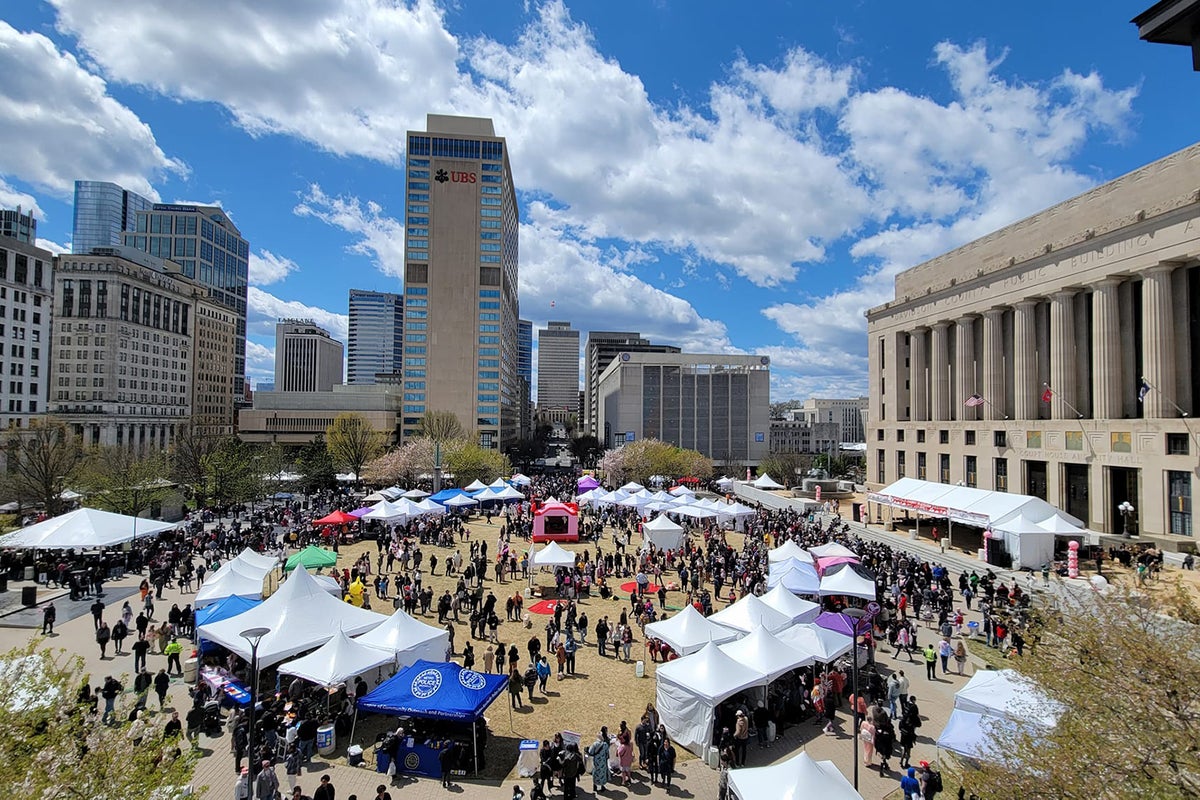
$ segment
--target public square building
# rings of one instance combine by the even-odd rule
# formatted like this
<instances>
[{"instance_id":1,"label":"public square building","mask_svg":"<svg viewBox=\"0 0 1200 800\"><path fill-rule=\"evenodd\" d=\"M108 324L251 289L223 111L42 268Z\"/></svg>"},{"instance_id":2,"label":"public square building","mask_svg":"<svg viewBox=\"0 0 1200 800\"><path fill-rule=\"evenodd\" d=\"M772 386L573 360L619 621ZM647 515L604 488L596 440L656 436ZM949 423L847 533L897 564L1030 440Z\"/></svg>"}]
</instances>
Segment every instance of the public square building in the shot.
<instances>
[{"instance_id":1,"label":"public square building","mask_svg":"<svg viewBox=\"0 0 1200 800\"><path fill-rule=\"evenodd\" d=\"M1039 496L1084 521L1094 531L1118 535L1125 529L1174 547L1190 543L1200 447L1200 422L1192 420L1200 391L1200 243L1200 145L1195 145L897 275L894 300L868 311L870 383L867 437L869 484L876 489L904 476ZM1123 519L1118 507L1127 502L1134 507Z\"/></svg>"}]
</instances>

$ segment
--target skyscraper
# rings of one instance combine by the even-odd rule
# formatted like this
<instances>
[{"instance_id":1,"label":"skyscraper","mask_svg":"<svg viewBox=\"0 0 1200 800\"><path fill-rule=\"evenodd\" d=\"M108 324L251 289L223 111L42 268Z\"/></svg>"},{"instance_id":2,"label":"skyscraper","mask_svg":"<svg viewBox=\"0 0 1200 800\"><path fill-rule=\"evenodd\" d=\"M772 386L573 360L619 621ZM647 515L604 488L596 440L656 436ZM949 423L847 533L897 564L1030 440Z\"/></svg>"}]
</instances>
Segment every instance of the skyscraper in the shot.
<instances>
[{"instance_id":1,"label":"skyscraper","mask_svg":"<svg viewBox=\"0 0 1200 800\"><path fill-rule=\"evenodd\" d=\"M374 384L376 374L392 373L402 372L403 313L403 300L399 294L351 289L349 293L349 315L347 373L347 384Z\"/></svg>"},{"instance_id":2,"label":"skyscraper","mask_svg":"<svg viewBox=\"0 0 1200 800\"><path fill-rule=\"evenodd\" d=\"M427 131L408 132L404 333L404 397L402 423L405 436L414 434L425 411L451 411L466 428L476 430L482 447L508 447L518 436L520 408L518 365L518 209L505 140L496 136L491 119L427 115Z\"/></svg>"},{"instance_id":3,"label":"skyscraper","mask_svg":"<svg viewBox=\"0 0 1200 800\"><path fill-rule=\"evenodd\" d=\"M600 376L611 363L613 359L623 352L680 353L680 348L668 345L654 345L636 332L590 331L585 346L584 385L584 416L581 421L581 431L599 437L598 425L599 413L597 388Z\"/></svg>"},{"instance_id":4,"label":"skyscraper","mask_svg":"<svg viewBox=\"0 0 1200 800\"><path fill-rule=\"evenodd\" d=\"M342 362L344 349L340 342L332 338L328 332L310 320L287 319L278 321L276 328L275 392L331 392L334 385L342 383Z\"/></svg>"},{"instance_id":5,"label":"skyscraper","mask_svg":"<svg viewBox=\"0 0 1200 800\"><path fill-rule=\"evenodd\" d=\"M233 400L236 405L245 402L245 363L249 244L222 208L215 206L153 204L150 209L137 212L134 231L123 234L124 244L158 257L171 260L180 265L183 274L209 289L213 300L233 313L235 321L233 383ZM231 420L235 411L231 407L228 415Z\"/></svg>"},{"instance_id":6,"label":"skyscraper","mask_svg":"<svg viewBox=\"0 0 1200 800\"><path fill-rule=\"evenodd\" d=\"M518 323L518 364L519 386L518 390L520 409L519 439L529 438L532 434L533 428L532 387L532 372L533 326L532 321L521 319Z\"/></svg>"},{"instance_id":7,"label":"skyscraper","mask_svg":"<svg viewBox=\"0 0 1200 800\"><path fill-rule=\"evenodd\" d=\"M0 327L0 368L8 379L0 382L0 429L28 427L31 418L46 413L51 379L49 372L51 348L51 311L53 304L53 257L51 253L14 237L0 236L0 292L6 317Z\"/></svg>"},{"instance_id":8,"label":"skyscraper","mask_svg":"<svg viewBox=\"0 0 1200 800\"><path fill-rule=\"evenodd\" d=\"M567 414L573 416L577 412L579 384L579 331L572 329L569 322L549 321L546 328L538 330L538 376L537 406L539 415L555 411L556 421L564 421Z\"/></svg>"},{"instance_id":9,"label":"skyscraper","mask_svg":"<svg viewBox=\"0 0 1200 800\"><path fill-rule=\"evenodd\" d=\"M122 233L134 231L138 212L149 210L154 202L111 182L76 180L74 192L74 212L72 242L72 254L86 254L96 247L115 247L123 244Z\"/></svg>"},{"instance_id":10,"label":"skyscraper","mask_svg":"<svg viewBox=\"0 0 1200 800\"><path fill-rule=\"evenodd\" d=\"M24 213L19 206L16 210L0 209L0 236L14 239L27 244L35 245L37 237L37 221L32 211Z\"/></svg>"}]
</instances>

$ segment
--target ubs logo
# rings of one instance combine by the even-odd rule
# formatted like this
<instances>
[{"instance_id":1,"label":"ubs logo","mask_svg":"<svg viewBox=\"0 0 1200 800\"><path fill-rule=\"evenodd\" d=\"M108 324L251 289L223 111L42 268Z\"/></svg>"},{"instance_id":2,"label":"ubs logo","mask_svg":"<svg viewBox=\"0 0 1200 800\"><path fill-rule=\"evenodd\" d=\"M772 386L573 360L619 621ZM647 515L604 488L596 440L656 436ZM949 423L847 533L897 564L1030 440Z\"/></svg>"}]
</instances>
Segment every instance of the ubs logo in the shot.
<instances>
[{"instance_id":1,"label":"ubs logo","mask_svg":"<svg viewBox=\"0 0 1200 800\"><path fill-rule=\"evenodd\" d=\"M477 177L473 172L459 171L448 171L444 169L438 169L435 173L435 180L440 183L452 182L456 183L473 184L477 183Z\"/></svg>"},{"instance_id":2,"label":"ubs logo","mask_svg":"<svg viewBox=\"0 0 1200 800\"><path fill-rule=\"evenodd\" d=\"M435 180L440 183L444 183L448 181L449 177L447 171L444 169L437 169L435 175Z\"/></svg>"}]
</instances>

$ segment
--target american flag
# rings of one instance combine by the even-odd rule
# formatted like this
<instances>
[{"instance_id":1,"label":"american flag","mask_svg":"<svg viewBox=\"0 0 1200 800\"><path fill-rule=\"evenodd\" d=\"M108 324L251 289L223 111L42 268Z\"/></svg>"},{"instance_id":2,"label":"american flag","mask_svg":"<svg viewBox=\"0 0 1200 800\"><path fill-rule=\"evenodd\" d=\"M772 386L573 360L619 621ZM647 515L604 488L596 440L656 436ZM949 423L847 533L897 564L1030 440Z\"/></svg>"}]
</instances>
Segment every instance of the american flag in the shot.
<instances>
[{"instance_id":1,"label":"american flag","mask_svg":"<svg viewBox=\"0 0 1200 800\"><path fill-rule=\"evenodd\" d=\"M985 399L980 394L973 394L964 401L964 405L968 407L975 407L983 405L985 403Z\"/></svg>"}]
</instances>

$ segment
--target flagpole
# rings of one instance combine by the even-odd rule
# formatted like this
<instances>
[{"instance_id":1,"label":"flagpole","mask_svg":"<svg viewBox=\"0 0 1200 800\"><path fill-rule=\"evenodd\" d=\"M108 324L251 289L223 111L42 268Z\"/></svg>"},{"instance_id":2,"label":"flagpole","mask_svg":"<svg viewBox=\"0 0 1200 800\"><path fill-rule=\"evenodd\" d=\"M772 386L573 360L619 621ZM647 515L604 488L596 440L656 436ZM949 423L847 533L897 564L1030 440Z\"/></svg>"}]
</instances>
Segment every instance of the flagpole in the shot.
<instances>
[{"instance_id":1,"label":"flagpole","mask_svg":"<svg viewBox=\"0 0 1200 800\"><path fill-rule=\"evenodd\" d=\"M1146 378L1142 377L1141 382L1147 387L1157 392L1173 407L1180 413L1183 418L1189 418L1189 413L1182 408L1175 402L1173 398L1163 392L1156 386L1148 381Z\"/></svg>"},{"instance_id":2,"label":"flagpole","mask_svg":"<svg viewBox=\"0 0 1200 800\"><path fill-rule=\"evenodd\" d=\"M1058 398L1060 402L1077 415L1078 419L1082 420L1084 416L1079 410L1072 405L1047 383L1043 382L1043 386L1051 392L1051 398Z\"/></svg>"}]
</instances>

